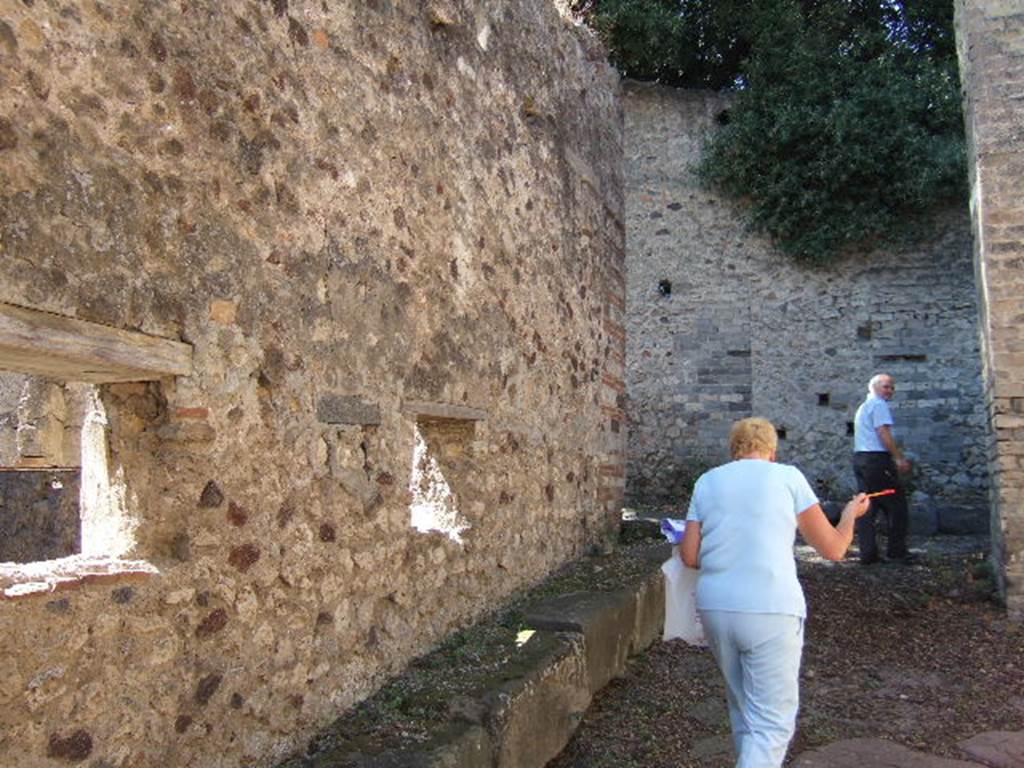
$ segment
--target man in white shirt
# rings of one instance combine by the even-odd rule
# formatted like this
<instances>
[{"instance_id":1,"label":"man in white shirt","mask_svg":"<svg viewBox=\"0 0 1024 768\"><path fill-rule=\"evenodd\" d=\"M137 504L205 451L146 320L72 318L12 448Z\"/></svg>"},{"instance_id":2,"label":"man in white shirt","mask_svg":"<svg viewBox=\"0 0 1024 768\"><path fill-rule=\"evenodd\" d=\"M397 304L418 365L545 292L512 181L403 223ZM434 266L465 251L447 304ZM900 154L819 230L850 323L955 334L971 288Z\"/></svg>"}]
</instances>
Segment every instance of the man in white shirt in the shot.
<instances>
[{"instance_id":1,"label":"man in white shirt","mask_svg":"<svg viewBox=\"0 0 1024 768\"><path fill-rule=\"evenodd\" d=\"M857 521L857 534L861 563L867 565L880 561L876 540L876 517L880 509L887 515L889 524L887 555L889 559L897 559L909 562L909 554L907 549L908 511L906 498L898 474L910 471L910 465L896 441L893 431L893 420L889 404L895 393L895 381L891 375L879 374L871 379L868 386L868 396L858 409L854 421L854 469L859 491L869 493L893 489L894 493L873 499L869 512Z\"/></svg>"}]
</instances>

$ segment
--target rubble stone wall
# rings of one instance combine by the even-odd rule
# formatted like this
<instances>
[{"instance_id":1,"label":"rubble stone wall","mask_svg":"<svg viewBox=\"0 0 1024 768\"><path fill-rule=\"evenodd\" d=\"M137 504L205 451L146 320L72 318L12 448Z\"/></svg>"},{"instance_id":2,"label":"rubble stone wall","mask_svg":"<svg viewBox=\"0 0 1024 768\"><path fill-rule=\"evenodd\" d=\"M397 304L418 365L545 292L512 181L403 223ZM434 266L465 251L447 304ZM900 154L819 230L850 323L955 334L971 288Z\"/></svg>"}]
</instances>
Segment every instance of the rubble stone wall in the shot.
<instances>
[{"instance_id":1,"label":"rubble stone wall","mask_svg":"<svg viewBox=\"0 0 1024 768\"><path fill-rule=\"evenodd\" d=\"M969 146L972 218L975 237L975 261L980 299L985 387L992 436L987 457L993 478L991 530L1000 589L1012 617L1024 622L1024 308L1024 174L1024 111L1020 102L1024 83L1024 0L957 0L957 30Z\"/></svg>"},{"instance_id":2,"label":"rubble stone wall","mask_svg":"<svg viewBox=\"0 0 1024 768\"><path fill-rule=\"evenodd\" d=\"M897 378L896 431L915 463L914 525L917 530L965 531L987 526L986 420L980 378L976 299L967 211L951 211L940 220L933 240L907 252L854 255L827 269L803 268L773 248L766 239L746 231L733 204L701 189L692 169L726 102L720 95L630 83L625 88L627 191L628 328L627 362L631 420L627 493L633 501L673 501L685 495L700 469L727 459L727 432L733 420L750 415L764 416L781 428L780 460L800 466L823 498L841 498L853 490L850 425L872 375L887 371Z\"/></svg>"},{"instance_id":3,"label":"rubble stone wall","mask_svg":"<svg viewBox=\"0 0 1024 768\"><path fill-rule=\"evenodd\" d=\"M310 735L456 627L601 541L617 527L624 477L624 301L621 115L617 77L589 37L559 15L551 0L488 3L469 0L314 2L304 0L86 3L0 3L0 301L192 344L192 376L100 386L96 421L107 431L110 496L133 523L134 543L125 556L148 560L160 575L125 581L92 574L55 593L9 588L0 602L0 764L26 766L267 766L302 746ZM444 479L414 482L414 453L423 444L422 464ZM413 505L450 534L411 527Z\"/></svg>"}]
</instances>

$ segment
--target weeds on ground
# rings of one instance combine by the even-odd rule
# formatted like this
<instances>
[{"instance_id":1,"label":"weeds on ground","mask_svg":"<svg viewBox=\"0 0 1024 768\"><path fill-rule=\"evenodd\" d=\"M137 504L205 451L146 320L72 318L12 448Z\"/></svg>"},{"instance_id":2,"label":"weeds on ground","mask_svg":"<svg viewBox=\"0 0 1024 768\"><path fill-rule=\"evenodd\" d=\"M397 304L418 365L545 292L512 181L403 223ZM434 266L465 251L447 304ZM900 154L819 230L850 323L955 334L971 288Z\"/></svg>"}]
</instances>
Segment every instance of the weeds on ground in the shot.
<instances>
[{"instance_id":1,"label":"weeds on ground","mask_svg":"<svg viewBox=\"0 0 1024 768\"><path fill-rule=\"evenodd\" d=\"M452 718L471 719L482 715L482 693L493 688L494 682L512 679L523 673L518 667L529 605L545 599L580 591L597 592L619 590L653 569L647 552L659 542L648 539L630 546L622 546L607 554L597 554L571 562L536 587L520 594L499 610L448 636L432 651L413 660L402 674L388 681L377 693L357 705L311 742L305 756L295 757L278 768L306 768L316 756L335 751L374 754L424 745L436 731L438 725Z\"/></svg>"}]
</instances>

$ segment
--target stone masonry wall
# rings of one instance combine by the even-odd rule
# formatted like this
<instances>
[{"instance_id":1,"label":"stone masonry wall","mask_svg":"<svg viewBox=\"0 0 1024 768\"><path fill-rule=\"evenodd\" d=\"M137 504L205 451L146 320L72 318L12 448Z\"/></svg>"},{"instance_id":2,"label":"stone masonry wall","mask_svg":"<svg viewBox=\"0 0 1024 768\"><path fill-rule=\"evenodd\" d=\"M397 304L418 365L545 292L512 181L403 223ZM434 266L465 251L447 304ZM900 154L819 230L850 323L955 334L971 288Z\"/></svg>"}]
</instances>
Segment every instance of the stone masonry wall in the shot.
<instances>
[{"instance_id":1,"label":"stone masonry wall","mask_svg":"<svg viewBox=\"0 0 1024 768\"><path fill-rule=\"evenodd\" d=\"M887 371L898 379L894 405L897 433L915 462L914 526L918 531L983 529L987 483L985 412L981 390L975 293L971 262L971 236L966 211L953 211L943 217L932 241L908 253L877 253L851 257L830 270L803 269L772 248L766 239L746 231L732 205L700 188L691 169L726 102L715 94L628 83L625 89L627 189L628 328L627 358L631 424L627 492L632 501L673 501L684 495L703 466L727 460L727 431L736 418L763 415L782 429L780 460L800 466L823 498L841 498L853 491L851 425L872 374Z\"/></svg>"},{"instance_id":2,"label":"stone masonry wall","mask_svg":"<svg viewBox=\"0 0 1024 768\"><path fill-rule=\"evenodd\" d=\"M992 474L992 517L993 551L1002 590L1010 615L1024 622L1024 202L1024 111L1020 97L1024 86L1024 0L961 0L957 2L957 31L970 151L971 207L975 238L975 260L980 298L986 392L993 437L987 453Z\"/></svg>"},{"instance_id":3,"label":"stone masonry wall","mask_svg":"<svg viewBox=\"0 0 1024 768\"><path fill-rule=\"evenodd\" d=\"M80 3L0 2L0 301L192 344L194 375L158 381L101 385L91 428L106 425L111 504L122 506L135 537L126 557L148 560L160 574L126 581L92 572L52 593L0 584L0 764L34 768L76 764L122 768L267 766L304 745L309 736L447 633L610 535L617 527L623 486L624 300L621 116L617 77L589 38L559 15L551 1L393 0L323 3L310 0ZM410 525L416 504L445 531L417 530Z\"/></svg>"}]
</instances>

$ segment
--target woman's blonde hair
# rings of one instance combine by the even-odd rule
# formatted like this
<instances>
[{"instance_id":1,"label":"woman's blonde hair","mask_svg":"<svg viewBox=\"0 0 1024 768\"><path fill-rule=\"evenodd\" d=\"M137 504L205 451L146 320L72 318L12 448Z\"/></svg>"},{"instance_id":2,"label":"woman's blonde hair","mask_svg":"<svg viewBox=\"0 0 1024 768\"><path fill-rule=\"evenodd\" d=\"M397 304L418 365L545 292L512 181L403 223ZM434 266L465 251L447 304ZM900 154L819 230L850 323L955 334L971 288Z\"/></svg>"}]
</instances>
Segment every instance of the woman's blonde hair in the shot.
<instances>
[{"instance_id":1,"label":"woman's blonde hair","mask_svg":"<svg viewBox=\"0 0 1024 768\"><path fill-rule=\"evenodd\" d=\"M730 433L730 451L733 459L757 453L771 453L777 450L778 439L775 427L766 419L758 417L750 417L736 422L732 427Z\"/></svg>"}]
</instances>

